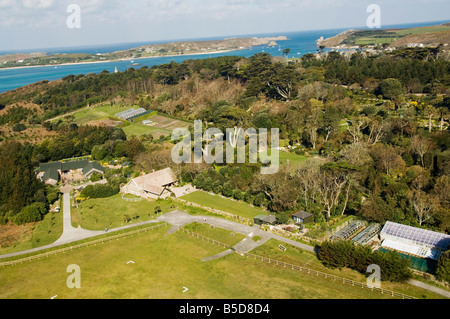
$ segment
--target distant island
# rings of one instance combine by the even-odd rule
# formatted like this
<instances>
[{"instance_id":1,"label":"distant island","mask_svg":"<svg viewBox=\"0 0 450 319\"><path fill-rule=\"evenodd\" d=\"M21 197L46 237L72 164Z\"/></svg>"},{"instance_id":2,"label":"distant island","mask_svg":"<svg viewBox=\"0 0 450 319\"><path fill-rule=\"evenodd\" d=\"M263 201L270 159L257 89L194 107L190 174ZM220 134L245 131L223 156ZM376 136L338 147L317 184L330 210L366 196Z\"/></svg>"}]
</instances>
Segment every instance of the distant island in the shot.
<instances>
[{"instance_id":1,"label":"distant island","mask_svg":"<svg viewBox=\"0 0 450 319\"><path fill-rule=\"evenodd\" d=\"M22 53L0 55L0 68L7 68L24 67L68 64L79 63L106 62L142 58L172 56L202 54L212 54L247 49L258 45L278 46L277 41L289 40L286 36L279 36L277 37L269 37L259 38L255 37L245 38L229 38L221 40L199 41L186 41L156 44L150 44L126 50L112 52L103 54L99 53L95 54L82 53L60 54L48 54L44 52ZM137 62L133 65L139 65Z\"/></svg>"},{"instance_id":2,"label":"distant island","mask_svg":"<svg viewBox=\"0 0 450 319\"><path fill-rule=\"evenodd\" d=\"M450 50L449 44L450 42L450 23L424 27L401 29L391 29L347 30L335 36L326 39L321 38L316 41L319 48L342 49L351 49L363 47L374 47L381 46L385 48L414 47L433 47L442 46L442 50L446 51Z\"/></svg>"}]
</instances>

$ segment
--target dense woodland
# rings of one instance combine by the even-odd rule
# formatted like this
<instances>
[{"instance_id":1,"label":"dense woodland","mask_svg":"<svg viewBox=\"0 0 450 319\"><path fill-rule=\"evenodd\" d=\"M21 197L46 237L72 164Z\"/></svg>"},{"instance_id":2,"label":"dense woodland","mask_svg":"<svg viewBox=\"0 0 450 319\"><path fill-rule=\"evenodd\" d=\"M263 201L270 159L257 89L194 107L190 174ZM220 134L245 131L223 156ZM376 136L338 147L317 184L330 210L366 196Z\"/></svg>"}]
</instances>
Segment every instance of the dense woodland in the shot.
<instances>
[{"instance_id":1,"label":"dense woodland","mask_svg":"<svg viewBox=\"0 0 450 319\"><path fill-rule=\"evenodd\" d=\"M21 144L4 139L0 154L2 158L0 212L2 216L15 214L35 202L49 203L38 192L45 194L45 187L33 178L34 169L41 162L94 153L96 159L108 159L125 156L132 160L135 170L149 171L171 165L170 150L165 143L147 138L127 138L120 128L79 127L67 117L50 122L51 118L85 106L101 103L137 104L142 107L189 120L200 119L219 129L236 127L280 128L280 145L307 159L300 166L284 165L276 175L264 176L259 173L260 164L188 165L176 167L183 182L192 182L195 186L267 208L284 221L297 210L305 210L314 214L315 223L324 223L338 216L353 214L370 221L384 222L388 220L441 231L450 232L450 139L448 125L450 110L450 62L437 57L432 49L404 49L368 58L362 51L348 59L334 51L318 60L312 53L295 60L273 57L263 53L248 58L228 57L187 61L137 69L114 74L107 73L69 76L54 82L43 82L0 95L0 105L8 110L0 115L0 123L5 125L38 124L59 134L38 144ZM18 106L25 102L35 104L35 109ZM18 160L12 160L11 153L20 155Z\"/></svg>"}]
</instances>

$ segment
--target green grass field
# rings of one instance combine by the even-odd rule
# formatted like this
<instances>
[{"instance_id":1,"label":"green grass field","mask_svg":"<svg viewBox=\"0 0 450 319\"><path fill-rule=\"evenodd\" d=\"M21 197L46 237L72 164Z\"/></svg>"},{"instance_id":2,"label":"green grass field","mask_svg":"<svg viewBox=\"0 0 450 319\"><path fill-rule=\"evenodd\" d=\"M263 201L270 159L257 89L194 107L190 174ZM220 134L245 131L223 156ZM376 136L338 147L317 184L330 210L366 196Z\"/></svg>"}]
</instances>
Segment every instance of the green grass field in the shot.
<instances>
[{"instance_id":1,"label":"green grass field","mask_svg":"<svg viewBox=\"0 0 450 319\"><path fill-rule=\"evenodd\" d=\"M145 125L137 123L128 122L124 125L120 125L117 127L121 127L127 136L136 135L136 136L140 136L146 134L152 134L153 138L158 138L162 135L166 136L171 135L172 131L165 129Z\"/></svg>"},{"instance_id":2,"label":"green grass field","mask_svg":"<svg viewBox=\"0 0 450 319\"><path fill-rule=\"evenodd\" d=\"M388 44L393 42L399 39L399 37L360 37L355 40L355 45L374 45L388 43Z\"/></svg>"},{"instance_id":3,"label":"green grass field","mask_svg":"<svg viewBox=\"0 0 450 319\"><path fill-rule=\"evenodd\" d=\"M272 299L283 298L287 299L354 298L392 298L389 295L319 277L264 263L235 254L204 262L200 259L220 253L224 249L181 232L167 235L168 226L118 240L107 241L103 244L90 246L26 263L4 267L0 272L0 299L22 299L27 298L48 299L54 296L58 299L79 298L96 298L127 299L136 298L181 299L211 298L220 299L238 298L247 299ZM66 284L69 274L66 267L74 263L80 267L81 288L68 288ZM425 294L421 289L410 292L420 297ZM302 257L310 258L314 256L303 252ZM188 287L188 291L184 292L184 287ZM434 296L427 293L428 298ZM289 246L287 252L292 251Z\"/></svg>"},{"instance_id":4,"label":"green grass field","mask_svg":"<svg viewBox=\"0 0 450 319\"><path fill-rule=\"evenodd\" d=\"M208 193L201 191L197 191L180 197L181 199L201 205L207 207L227 212L232 214L251 219L256 216L262 214L267 214L264 210L258 207L253 207L246 203L241 201L234 201L230 199L224 198L218 195L212 195Z\"/></svg>"},{"instance_id":5,"label":"green grass field","mask_svg":"<svg viewBox=\"0 0 450 319\"><path fill-rule=\"evenodd\" d=\"M237 244L241 241L247 236L239 233L235 233L225 229L217 227L211 227L211 225L198 223L194 223L183 226L187 230L202 235L228 245L233 246Z\"/></svg>"},{"instance_id":6,"label":"green grass field","mask_svg":"<svg viewBox=\"0 0 450 319\"><path fill-rule=\"evenodd\" d=\"M175 119L156 113L152 113L135 119L134 122L123 121L123 124L119 124L118 127L121 127L127 136L135 135L140 136L146 134L151 134L154 138L158 138L162 135L166 136L171 135L173 129L179 127L187 127L192 124L187 122ZM107 105L103 105L93 108L85 108L73 114L74 118L74 122L80 125L95 121L106 120L120 120L114 117L118 113L131 108L137 109L140 106L133 105L129 106ZM155 125L151 126L140 124L145 119L149 119L155 122Z\"/></svg>"},{"instance_id":7,"label":"green grass field","mask_svg":"<svg viewBox=\"0 0 450 319\"><path fill-rule=\"evenodd\" d=\"M172 203L164 200L155 200L151 201L144 199L134 202L127 201L122 198L122 194L118 194L111 197L94 199L89 199L79 204L78 208L74 207L71 208L72 223L75 228L80 224L82 228L92 230L104 230L105 227L112 228L119 227L125 225L124 215L127 215L131 220L128 224L154 219L157 217L154 212L155 206L160 206L162 213L167 213L175 209Z\"/></svg>"},{"instance_id":8,"label":"green grass field","mask_svg":"<svg viewBox=\"0 0 450 319\"><path fill-rule=\"evenodd\" d=\"M303 155L298 155L293 152L279 151L279 160L278 162L280 166L288 166L292 168L295 168L300 166L303 162L307 160L307 157ZM263 156L262 157L262 153L257 154L262 162L266 159L270 159L269 155L267 158ZM273 163L276 164L276 162Z\"/></svg>"},{"instance_id":9,"label":"green grass field","mask_svg":"<svg viewBox=\"0 0 450 319\"><path fill-rule=\"evenodd\" d=\"M84 124L88 122L103 119L107 119L114 116L118 113L126 110L130 108L139 108L136 106L127 107L123 106L121 107L117 105L109 106L111 105L105 105L99 106L94 108L84 109L80 111L73 114L74 120L77 124Z\"/></svg>"},{"instance_id":10,"label":"green grass field","mask_svg":"<svg viewBox=\"0 0 450 319\"><path fill-rule=\"evenodd\" d=\"M426 33L433 32L450 31L450 26L446 26L438 25L437 26L423 27L408 29L394 31L396 33L403 36L403 35L416 34L422 34Z\"/></svg>"}]
</instances>

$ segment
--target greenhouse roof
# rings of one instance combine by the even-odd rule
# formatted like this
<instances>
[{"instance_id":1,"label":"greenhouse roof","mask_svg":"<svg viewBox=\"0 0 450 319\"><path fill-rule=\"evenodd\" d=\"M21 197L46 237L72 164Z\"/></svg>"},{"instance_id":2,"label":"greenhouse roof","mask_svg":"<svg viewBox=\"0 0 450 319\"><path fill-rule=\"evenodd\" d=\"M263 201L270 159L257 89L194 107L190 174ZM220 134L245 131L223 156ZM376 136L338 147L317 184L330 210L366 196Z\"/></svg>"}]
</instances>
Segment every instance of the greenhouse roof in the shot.
<instances>
[{"instance_id":1,"label":"greenhouse roof","mask_svg":"<svg viewBox=\"0 0 450 319\"><path fill-rule=\"evenodd\" d=\"M450 235L410 226L387 221L380 234L381 237L392 236L408 240L417 244L420 244L439 249L443 251L447 250L450 245Z\"/></svg>"}]
</instances>

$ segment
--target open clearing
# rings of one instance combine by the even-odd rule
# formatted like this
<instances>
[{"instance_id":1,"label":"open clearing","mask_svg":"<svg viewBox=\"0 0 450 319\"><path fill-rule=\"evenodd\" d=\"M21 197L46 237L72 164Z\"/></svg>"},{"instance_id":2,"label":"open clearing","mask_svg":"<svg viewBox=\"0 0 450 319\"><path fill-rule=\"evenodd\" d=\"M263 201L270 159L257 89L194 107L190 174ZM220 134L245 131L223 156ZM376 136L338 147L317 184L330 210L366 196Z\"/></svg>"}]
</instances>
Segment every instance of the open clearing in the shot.
<instances>
[{"instance_id":1,"label":"open clearing","mask_svg":"<svg viewBox=\"0 0 450 319\"><path fill-rule=\"evenodd\" d=\"M221 299L236 298L275 299L280 298L293 299L338 298L391 298L391 296L359 287L339 283L322 278L270 265L246 258L234 253L219 259L202 262L202 258L215 255L224 249L181 232L168 235L166 227L130 237L80 249L42 259L3 268L0 273L0 298L37 298L48 299L57 294L57 299L76 298L110 298L114 299L145 298L173 299L212 298ZM81 288L68 288L66 284L68 278L67 267L72 264L79 265L81 272ZM424 294L431 295L417 288L410 287L416 291L408 291L418 297ZM183 293L185 286L190 290ZM298 255L305 256L310 254L303 253Z\"/></svg>"},{"instance_id":2,"label":"open clearing","mask_svg":"<svg viewBox=\"0 0 450 319\"><path fill-rule=\"evenodd\" d=\"M103 105L98 107L88 108L73 113L75 123L80 124L87 124L107 126L115 126L120 127L123 129L127 136L136 135L152 134L153 138L158 138L163 135L166 136L170 135L175 128L187 128L194 124L184 121L175 119L159 114L149 114L139 118L134 119L134 122L123 121L115 118L116 114L131 108L137 109L139 106L131 106ZM150 126L142 124L143 119L152 121Z\"/></svg>"}]
</instances>

